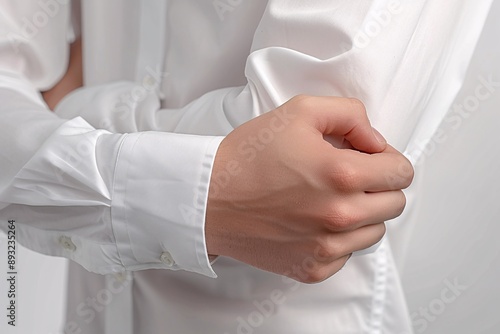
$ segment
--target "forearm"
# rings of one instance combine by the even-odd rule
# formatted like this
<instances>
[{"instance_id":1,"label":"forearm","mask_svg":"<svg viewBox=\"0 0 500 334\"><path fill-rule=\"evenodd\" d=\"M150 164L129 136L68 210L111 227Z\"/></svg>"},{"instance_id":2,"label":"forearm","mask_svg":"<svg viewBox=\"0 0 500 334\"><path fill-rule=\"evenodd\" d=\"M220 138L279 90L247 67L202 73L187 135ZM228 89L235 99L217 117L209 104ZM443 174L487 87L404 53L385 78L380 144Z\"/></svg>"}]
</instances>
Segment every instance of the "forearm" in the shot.
<instances>
[{"instance_id":1,"label":"forearm","mask_svg":"<svg viewBox=\"0 0 500 334\"><path fill-rule=\"evenodd\" d=\"M215 152L221 139L216 137L187 136L165 133L111 134L102 130L96 130L80 118L69 121L62 120L46 110L42 103L30 101L25 94L30 91L36 93L29 83L18 78L1 75L0 80L0 96L5 102L0 109L2 117L2 135L0 164L4 167L0 183L0 217L1 221L16 220L20 234L19 241L28 247L42 253L70 258L92 271L102 273L117 271L156 268L190 270L213 276L208 260L203 236L204 228L206 189ZM166 264L161 261L161 254L168 251L176 263ZM76 249L66 249L60 240L71 240ZM183 162L181 169L171 161ZM191 210L186 217L186 208Z\"/></svg>"}]
</instances>

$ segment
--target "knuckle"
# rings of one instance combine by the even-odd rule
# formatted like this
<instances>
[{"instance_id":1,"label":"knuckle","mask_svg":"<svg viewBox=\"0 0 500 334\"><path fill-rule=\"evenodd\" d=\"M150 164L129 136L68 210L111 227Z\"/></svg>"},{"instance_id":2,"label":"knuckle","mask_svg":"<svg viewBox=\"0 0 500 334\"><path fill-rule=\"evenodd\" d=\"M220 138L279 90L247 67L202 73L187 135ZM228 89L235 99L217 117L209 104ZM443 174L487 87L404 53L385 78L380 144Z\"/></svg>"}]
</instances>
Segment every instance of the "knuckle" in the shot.
<instances>
[{"instance_id":1,"label":"knuckle","mask_svg":"<svg viewBox=\"0 0 500 334\"><path fill-rule=\"evenodd\" d=\"M348 257L345 257L336 261L328 266L324 266L313 272L309 275L303 283L312 284L320 283L324 281L332 276L338 272L344 267L348 260Z\"/></svg>"},{"instance_id":2,"label":"knuckle","mask_svg":"<svg viewBox=\"0 0 500 334\"><path fill-rule=\"evenodd\" d=\"M340 257L342 253L342 247L339 243L335 243L331 241L328 237L318 238L318 242L315 253L315 258L319 261L328 261Z\"/></svg>"},{"instance_id":3,"label":"knuckle","mask_svg":"<svg viewBox=\"0 0 500 334\"><path fill-rule=\"evenodd\" d=\"M338 190L344 192L352 192L360 188L360 176L358 171L350 164L345 161L335 164L331 169L331 176L334 187Z\"/></svg>"},{"instance_id":4,"label":"knuckle","mask_svg":"<svg viewBox=\"0 0 500 334\"><path fill-rule=\"evenodd\" d=\"M310 284L314 284L319 283L325 280L330 277L330 276L327 270L324 270L324 268L319 268L315 270L310 272L309 272L307 276L303 278L302 283Z\"/></svg>"},{"instance_id":5,"label":"knuckle","mask_svg":"<svg viewBox=\"0 0 500 334\"><path fill-rule=\"evenodd\" d=\"M333 262L323 265L324 266L319 266L313 270L309 271L307 276L297 277L296 279L303 283L308 284L315 284L320 283L331 277L342 269L350 258L350 256L345 256L339 259L338 259Z\"/></svg>"},{"instance_id":6,"label":"knuckle","mask_svg":"<svg viewBox=\"0 0 500 334\"><path fill-rule=\"evenodd\" d=\"M352 207L352 206L344 201L337 200L339 201L335 202L327 212L325 216L327 226L330 230L337 231L341 231L350 230L360 221L360 217Z\"/></svg>"},{"instance_id":7,"label":"knuckle","mask_svg":"<svg viewBox=\"0 0 500 334\"><path fill-rule=\"evenodd\" d=\"M365 114L366 116L366 109L364 103L360 100L356 98L348 98L348 103L349 101L351 111L354 112L361 114Z\"/></svg>"},{"instance_id":8,"label":"knuckle","mask_svg":"<svg viewBox=\"0 0 500 334\"><path fill-rule=\"evenodd\" d=\"M290 101L292 103L299 109L303 109L307 110L311 108L312 102L311 104L312 98L312 96L304 95L306 94L300 94L291 98Z\"/></svg>"},{"instance_id":9,"label":"knuckle","mask_svg":"<svg viewBox=\"0 0 500 334\"><path fill-rule=\"evenodd\" d=\"M308 95L304 94L298 94L294 96L290 99L293 101L297 102L309 97Z\"/></svg>"}]
</instances>

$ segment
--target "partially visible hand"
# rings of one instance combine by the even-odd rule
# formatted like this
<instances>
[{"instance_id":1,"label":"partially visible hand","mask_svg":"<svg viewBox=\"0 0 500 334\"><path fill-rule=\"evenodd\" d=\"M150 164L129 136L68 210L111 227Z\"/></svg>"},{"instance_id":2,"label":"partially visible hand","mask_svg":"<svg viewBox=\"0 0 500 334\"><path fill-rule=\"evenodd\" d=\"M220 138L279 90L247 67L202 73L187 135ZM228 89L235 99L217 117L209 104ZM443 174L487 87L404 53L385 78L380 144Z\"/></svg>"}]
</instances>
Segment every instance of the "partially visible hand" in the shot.
<instances>
[{"instance_id":1,"label":"partially visible hand","mask_svg":"<svg viewBox=\"0 0 500 334\"><path fill-rule=\"evenodd\" d=\"M206 241L209 254L228 256L259 268L309 283L322 281L342 268L352 253L377 243L385 233L385 221L400 215L405 207L405 196L401 190L409 185L413 177L413 168L404 156L387 144L380 134L373 131L362 103L357 100L343 98L298 96L276 109L252 120L235 129L221 143L214 162L206 215ZM354 149L337 149L324 139L327 135L344 137Z\"/></svg>"},{"instance_id":2,"label":"partially visible hand","mask_svg":"<svg viewBox=\"0 0 500 334\"><path fill-rule=\"evenodd\" d=\"M70 58L67 71L61 80L53 87L49 90L41 93L44 99L51 110L53 110L60 101L69 93L83 85L82 53L82 42L80 37L71 44L70 53Z\"/></svg>"}]
</instances>

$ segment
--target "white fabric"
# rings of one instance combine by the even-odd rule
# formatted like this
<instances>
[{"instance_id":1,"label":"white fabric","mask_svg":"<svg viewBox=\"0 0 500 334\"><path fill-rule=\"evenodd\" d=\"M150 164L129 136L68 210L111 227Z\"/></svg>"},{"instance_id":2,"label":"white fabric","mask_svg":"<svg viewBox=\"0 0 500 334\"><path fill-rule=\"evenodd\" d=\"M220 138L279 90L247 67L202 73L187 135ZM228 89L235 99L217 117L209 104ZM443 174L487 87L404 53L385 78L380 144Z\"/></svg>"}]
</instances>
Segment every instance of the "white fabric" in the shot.
<instances>
[{"instance_id":1,"label":"white fabric","mask_svg":"<svg viewBox=\"0 0 500 334\"><path fill-rule=\"evenodd\" d=\"M58 78L52 74L62 72L67 57L64 30L70 7L59 5L57 14L31 38L24 38L23 24L15 25L16 18L36 16L38 4L19 8L2 22L3 32L0 96L4 118L1 148L3 172L1 181L0 208L2 218L14 217L18 222L19 241L42 253L71 258L93 272L104 273L153 268L168 268L160 260L161 253L166 250L171 253L177 264L172 269L183 269L215 276L208 261L204 238L205 205L212 162L222 137L193 136L165 133L112 134L103 130L96 130L81 118L76 117L66 122L47 111L35 88L45 87ZM76 250L69 252L57 244L62 235L70 237L76 246ZM148 183L152 185L147 192L137 190ZM46 71L52 75L34 76ZM28 71L32 65L38 71ZM9 6L5 4L4 16ZM46 62L47 66L35 67Z\"/></svg>"},{"instance_id":2,"label":"white fabric","mask_svg":"<svg viewBox=\"0 0 500 334\"><path fill-rule=\"evenodd\" d=\"M67 29L70 15L68 6L50 0L15 3L2 1L0 27L0 107L2 127L0 150L0 218L18 221L19 241L38 252L71 258L93 272L108 273L135 270L125 292L133 303L132 314L121 313L117 302L92 310L86 303L88 296L100 296L101 291L115 291L111 276L92 275L71 263L67 328L78 327L88 333L115 332L121 328L109 322L121 315L132 321L133 332L150 333L167 330L177 333L236 333L246 327L254 333L411 333L411 324L388 240L373 254L356 257L336 276L318 285L300 285L225 258L214 264L217 280L184 271L144 269L183 269L214 277L204 245L204 211L213 156L223 136L245 121L271 109L300 93L357 97L365 102L372 122L392 144L416 161L421 153L417 148L430 139L458 90L491 1L371 1L220 1L170 1L166 13L165 62L162 69L138 69L137 49L142 43L140 2L129 0L87 0L82 3L86 87L71 94L57 108L57 117L48 111L36 90L48 88L59 80L67 60ZM47 23L27 33L40 11L47 13ZM59 244L60 237L69 237L77 249L71 252ZM165 251L176 261L173 267L161 261ZM269 314L261 308L270 301L275 301ZM148 75L135 83L136 72Z\"/></svg>"},{"instance_id":3,"label":"white fabric","mask_svg":"<svg viewBox=\"0 0 500 334\"><path fill-rule=\"evenodd\" d=\"M500 185L500 134L499 130L500 120L500 45L497 41L500 30L500 2L495 1L465 78L464 84L438 130L426 147L417 167L418 173L417 177L421 187L418 193L418 203L406 217L404 224L411 228L411 239L404 245L397 245L392 249L404 249L406 254L397 260L397 264L406 295L415 333L437 334L444 333L464 334L475 333L487 334L500 333L500 319L493 310L497 309L500 296L500 244L497 239L500 234L500 208L498 204ZM394 241L405 226L401 225L390 235Z\"/></svg>"}]
</instances>

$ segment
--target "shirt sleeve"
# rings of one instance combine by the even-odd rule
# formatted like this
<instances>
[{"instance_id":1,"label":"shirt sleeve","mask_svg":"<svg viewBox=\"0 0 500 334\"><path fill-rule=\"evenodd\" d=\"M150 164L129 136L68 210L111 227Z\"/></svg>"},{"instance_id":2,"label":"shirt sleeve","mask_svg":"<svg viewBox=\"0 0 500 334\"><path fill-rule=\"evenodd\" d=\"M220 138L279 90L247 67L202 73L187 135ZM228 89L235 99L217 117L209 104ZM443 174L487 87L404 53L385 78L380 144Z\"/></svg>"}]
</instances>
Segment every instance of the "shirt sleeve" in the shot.
<instances>
[{"instance_id":1,"label":"shirt sleeve","mask_svg":"<svg viewBox=\"0 0 500 334\"><path fill-rule=\"evenodd\" d=\"M63 73L67 59L67 46L70 11L67 5L56 3L42 12L38 3L33 1L20 3L1 0L0 5L0 126L0 164L2 168L0 179L0 225L4 231L9 220L15 220L17 238L19 242L36 251L46 254L70 258L92 272L104 273L157 268L177 270L182 269L215 277L207 255L204 233L205 211L212 165L221 137L165 133L155 131L126 134L97 130L82 118L63 119L49 111L38 92L54 84ZM43 28L35 20L47 16Z\"/></svg>"},{"instance_id":2,"label":"shirt sleeve","mask_svg":"<svg viewBox=\"0 0 500 334\"><path fill-rule=\"evenodd\" d=\"M438 2L384 0L370 1L357 0L348 2L325 0L310 2L305 5L301 1L269 0L256 31L245 68L247 85L239 87L231 87L209 92L182 108L162 109L159 95L145 83L119 82L78 90L68 96L57 108L56 113L65 118L81 116L94 126L112 131L134 131L153 130L212 135L224 135L243 123L282 104L294 96L300 94L354 97L364 101L371 123L400 151L407 151L414 161L421 152L419 146L425 145L443 119L463 81L463 77L491 4L491 0L478 2L470 0L458 1L448 7Z\"/></svg>"},{"instance_id":3,"label":"shirt sleeve","mask_svg":"<svg viewBox=\"0 0 500 334\"><path fill-rule=\"evenodd\" d=\"M95 87L88 87L71 93L57 108L56 113L67 119L80 115L93 125L113 132L150 130L212 135L224 135L241 124L280 105L297 94L355 97L364 101L371 123L381 131L391 144L404 153L413 162L418 161L449 108L463 81L463 77L491 4L490 0L478 2L470 0L457 1L451 7L438 2L366 1L342 1L320 0L304 4L298 1L270 0L255 33L245 70L248 85L209 92L184 107L175 109L162 109L159 95L152 89L147 89L147 83L117 82ZM144 94L139 100L132 99L137 92ZM373 251L375 246L362 253Z\"/></svg>"}]
</instances>

